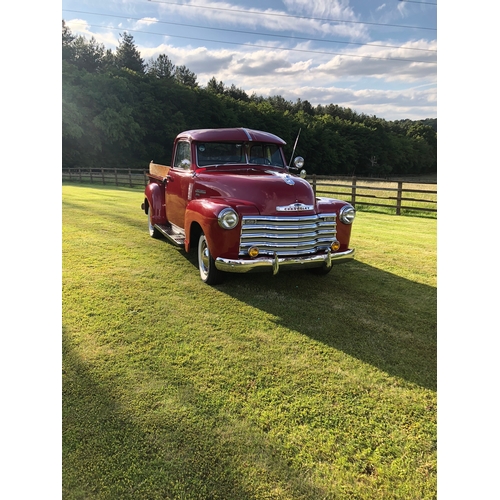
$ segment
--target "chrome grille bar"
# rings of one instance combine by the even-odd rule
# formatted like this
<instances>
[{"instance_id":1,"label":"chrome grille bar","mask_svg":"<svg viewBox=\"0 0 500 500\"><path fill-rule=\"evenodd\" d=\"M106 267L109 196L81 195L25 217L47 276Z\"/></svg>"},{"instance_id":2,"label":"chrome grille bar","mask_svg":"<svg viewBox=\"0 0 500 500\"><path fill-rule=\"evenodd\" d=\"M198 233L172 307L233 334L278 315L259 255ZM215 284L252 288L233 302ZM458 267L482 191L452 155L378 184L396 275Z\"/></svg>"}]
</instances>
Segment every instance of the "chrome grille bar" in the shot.
<instances>
[{"instance_id":1,"label":"chrome grille bar","mask_svg":"<svg viewBox=\"0 0 500 500\"><path fill-rule=\"evenodd\" d=\"M247 256L249 248L255 246L259 248L261 255L271 255L275 253L280 256L305 255L327 250L336 238L336 213L302 216L243 216L240 243L239 256Z\"/></svg>"}]
</instances>

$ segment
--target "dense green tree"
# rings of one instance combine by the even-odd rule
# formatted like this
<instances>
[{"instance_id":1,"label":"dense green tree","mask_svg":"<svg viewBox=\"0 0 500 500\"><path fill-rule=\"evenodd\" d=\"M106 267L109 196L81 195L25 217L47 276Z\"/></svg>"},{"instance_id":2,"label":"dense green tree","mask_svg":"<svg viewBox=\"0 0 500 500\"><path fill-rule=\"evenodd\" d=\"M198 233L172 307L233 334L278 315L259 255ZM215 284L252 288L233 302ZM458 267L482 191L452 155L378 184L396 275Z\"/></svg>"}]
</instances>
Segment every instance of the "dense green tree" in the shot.
<instances>
[{"instance_id":1,"label":"dense green tree","mask_svg":"<svg viewBox=\"0 0 500 500\"><path fill-rule=\"evenodd\" d=\"M218 95L223 95L225 92L225 86L223 82L221 81L217 81L215 77L213 77L207 82L206 89L207 91Z\"/></svg>"},{"instance_id":2,"label":"dense green tree","mask_svg":"<svg viewBox=\"0 0 500 500\"><path fill-rule=\"evenodd\" d=\"M159 79L173 79L175 75L175 66L166 54L161 54L156 58L151 59L147 65L146 73Z\"/></svg>"},{"instance_id":3,"label":"dense green tree","mask_svg":"<svg viewBox=\"0 0 500 500\"><path fill-rule=\"evenodd\" d=\"M144 73L145 65L144 60L142 59L134 41L133 36L126 32L120 35L121 39L117 48L115 55L115 65L119 68L127 68L138 73Z\"/></svg>"},{"instance_id":4,"label":"dense green tree","mask_svg":"<svg viewBox=\"0 0 500 500\"><path fill-rule=\"evenodd\" d=\"M184 65L182 65L175 68L175 80L179 83L190 88L194 88L198 87L197 76Z\"/></svg>"},{"instance_id":5,"label":"dense green tree","mask_svg":"<svg viewBox=\"0 0 500 500\"><path fill-rule=\"evenodd\" d=\"M212 77L207 83L206 90L211 93L218 95L225 95L237 101L249 102L251 99L243 89L237 87L233 84L229 88L221 81L217 81L215 77Z\"/></svg>"},{"instance_id":6,"label":"dense green tree","mask_svg":"<svg viewBox=\"0 0 500 500\"><path fill-rule=\"evenodd\" d=\"M282 96L278 95L277 95L267 98L268 102L272 105L274 109L283 113L286 111L292 111L293 109L293 103L290 101L285 100Z\"/></svg>"},{"instance_id":7,"label":"dense green tree","mask_svg":"<svg viewBox=\"0 0 500 500\"><path fill-rule=\"evenodd\" d=\"M238 88L233 84L232 83L231 87L226 89L225 93L234 100L248 102L250 99L247 94L243 89L239 88Z\"/></svg>"},{"instance_id":8,"label":"dense green tree","mask_svg":"<svg viewBox=\"0 0 500 500\"><path fill-rule=\"evenodd\" d=\"M311 115L315 114L312 106L309 101L306 100L302 101L299 97L296 102L292 107L292 111L295 113L302 111L307 114Z\"/></svg>"},{"instance_id":9,"label":"dense green tree","mask_svg":"<svg viewBox=\"0 0 500 500\"><path fill-rule=\"evenodd\" d=\"M413 138L421 138L425 140L428 144L432 146L436 143L436 132L430 126L419 123L415 123L410 126L407 131L406 135Z\"/></svg>"},{"instance_id":10,"label":"dense green tree","mask_svg":"<svg viewBox=\"0 0 500 500\"><path fill-rule=\"evenodd\" d=\"M103 68L103 64L105 53L105 48L103 44L98 44L93 36L88 42L83 36L77 36L73 42L75 63L79 69L84 69L89 72L95 72Z\"/></svg>"},{"instance_id":11,"label":"dense green tree","mask_svg":"<svg viewBox=\"0 0 500 500\"><path fill-rule=\"evenodd\" d=\"M115 60L115 55L112 51L111 49L107 49L104 55L102 63L102 66L104 70L111 70L116 67Z\"/></svg>"},{"instance_id":12,"label":"dense green tree","mask_svg":"<svg viewBox=\"0 0 500 500\"><path fill-rule=\"evenodd\" d=\"M64 20L62 20L62 61L67 60L74 61L74 51L73 42L75 38L71 31L67 26Z\"/></svg>"}]
</instances>

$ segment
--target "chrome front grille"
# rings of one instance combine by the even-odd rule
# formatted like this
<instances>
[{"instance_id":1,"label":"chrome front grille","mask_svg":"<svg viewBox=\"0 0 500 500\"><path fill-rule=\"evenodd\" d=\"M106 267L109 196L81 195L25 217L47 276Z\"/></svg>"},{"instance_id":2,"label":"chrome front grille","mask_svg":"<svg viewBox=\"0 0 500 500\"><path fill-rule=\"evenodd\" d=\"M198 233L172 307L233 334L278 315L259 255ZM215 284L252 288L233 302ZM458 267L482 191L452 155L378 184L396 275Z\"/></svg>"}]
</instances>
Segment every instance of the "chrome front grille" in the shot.
<instances>
[{"instance_id":1,"label":"chrome front grille","mask_svg":"<svg viewBox=\"0 0 500 500\"><path fill-rule=\"evenodd\" d=\"M243 216L239 252L239 256L247 256L250 248L256 246L259 250L259 255L271 255L275 253L279 256L307 255L327 250L336 238L336 213L304 216Z\"/></svg>"}]
</instances>

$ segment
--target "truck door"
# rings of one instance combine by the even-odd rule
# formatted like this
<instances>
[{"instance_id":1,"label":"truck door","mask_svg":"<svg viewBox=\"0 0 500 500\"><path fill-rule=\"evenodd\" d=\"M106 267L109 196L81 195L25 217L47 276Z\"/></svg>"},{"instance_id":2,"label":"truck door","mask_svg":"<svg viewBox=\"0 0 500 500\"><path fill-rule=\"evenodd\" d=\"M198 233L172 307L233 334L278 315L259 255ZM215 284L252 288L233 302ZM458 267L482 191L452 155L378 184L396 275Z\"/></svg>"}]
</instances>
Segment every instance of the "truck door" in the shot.
<instances>
[{"instance_id":1,"label":"truck door","mask_svg":"<svg viewBox=\"0 0 500 500\"><path fill-rule=\"evenodd\" d=\"M176 150L173 163L169 173L166 191L166 206L167 218L169 222L181 228L184 228L184 219L188 196L189 185L192 180L192 169L191 144L187 141L179 141L176 145Z\"/></svg>"}]
</instances>

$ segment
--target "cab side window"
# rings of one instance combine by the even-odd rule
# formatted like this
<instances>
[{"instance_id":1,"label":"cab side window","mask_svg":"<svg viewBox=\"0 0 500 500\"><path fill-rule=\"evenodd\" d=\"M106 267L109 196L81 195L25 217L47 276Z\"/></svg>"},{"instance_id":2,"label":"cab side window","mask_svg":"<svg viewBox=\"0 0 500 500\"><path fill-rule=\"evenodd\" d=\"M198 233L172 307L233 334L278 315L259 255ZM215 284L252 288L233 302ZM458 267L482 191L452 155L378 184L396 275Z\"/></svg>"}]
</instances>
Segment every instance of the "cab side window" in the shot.
<instances>
[{"instance_id":1,"label":"cab side window","mask_svg":"<svg viewBox=\"0 0 500 500\"><path fill-rule=\"evenodd\" d=\"M177 145L174 163L173 167L177 169L189 170L191 167L191 146L189 142L179 142Z\"/></svg>"}]
</instances>

